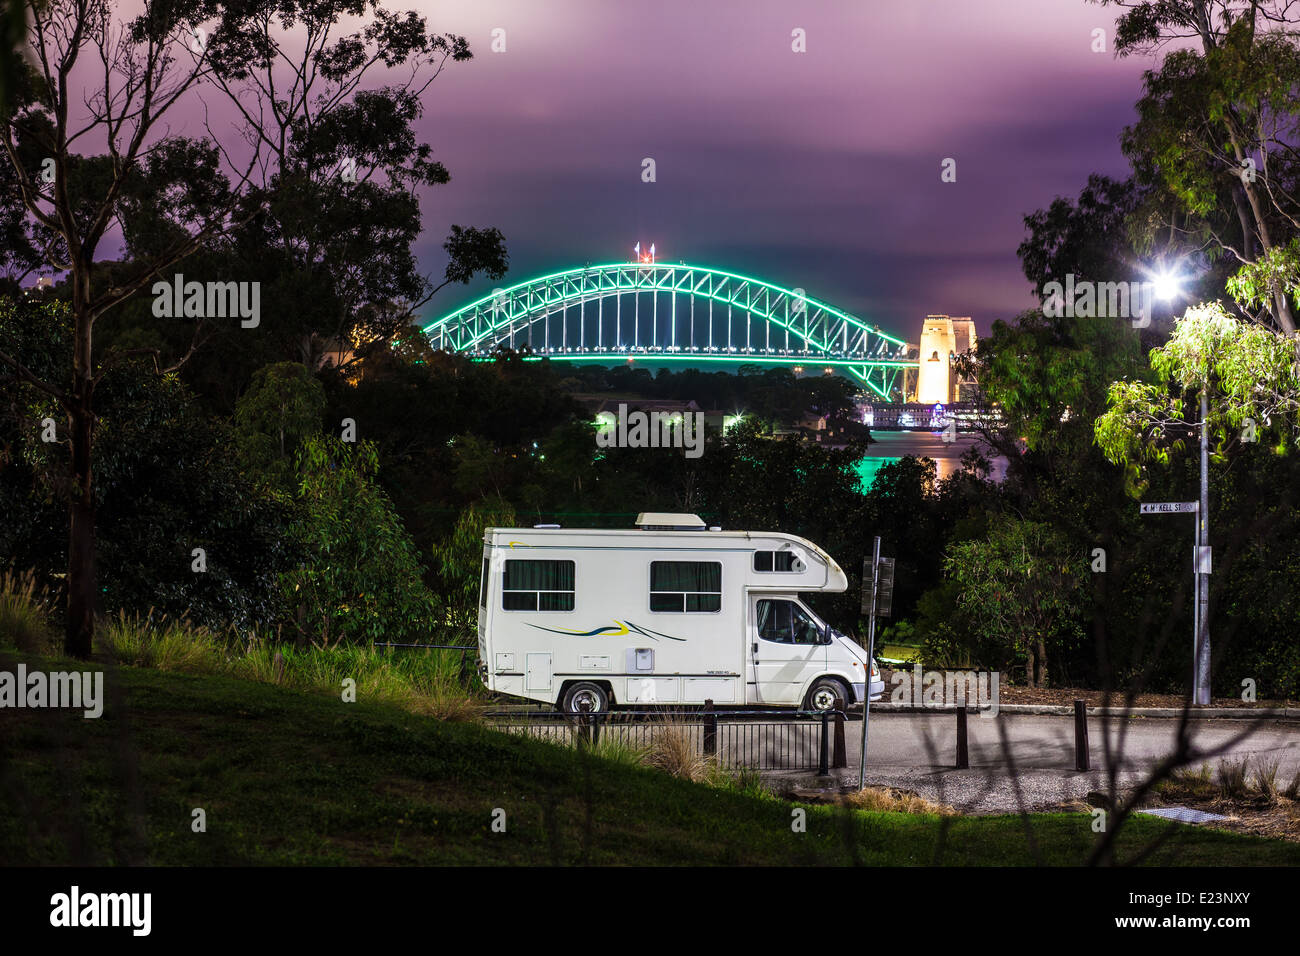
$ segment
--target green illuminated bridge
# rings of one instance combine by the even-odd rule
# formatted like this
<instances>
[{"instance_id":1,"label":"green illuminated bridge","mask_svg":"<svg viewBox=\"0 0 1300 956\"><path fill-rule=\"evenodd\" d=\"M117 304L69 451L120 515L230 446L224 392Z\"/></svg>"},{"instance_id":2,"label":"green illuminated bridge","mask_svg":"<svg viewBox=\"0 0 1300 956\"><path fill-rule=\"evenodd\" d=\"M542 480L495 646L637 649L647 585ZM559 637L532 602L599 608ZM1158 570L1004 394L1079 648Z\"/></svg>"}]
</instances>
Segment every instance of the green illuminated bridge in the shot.
<instances>
[{"instance_id":1,"label":"green illuminated bridge","mask_svg":"<svg viewBox=\"0 0 1300 956\"><path fill-rule=\"evenodd\" d=\"M797 289L788 289L754 278L705 267L681 264L630 262L581 267L536 278L492 293L441 318L423 328L435 347L477 356L488 356L499 348L528 349L536 355L572 362L606 362L647 359L657 363L673 361L697 365L712 362L771 364L832 369L854 377L885 400L901 400L902 370L917 367L916 359L908 360L904 341Z\"/></svg>"}]
</instances>

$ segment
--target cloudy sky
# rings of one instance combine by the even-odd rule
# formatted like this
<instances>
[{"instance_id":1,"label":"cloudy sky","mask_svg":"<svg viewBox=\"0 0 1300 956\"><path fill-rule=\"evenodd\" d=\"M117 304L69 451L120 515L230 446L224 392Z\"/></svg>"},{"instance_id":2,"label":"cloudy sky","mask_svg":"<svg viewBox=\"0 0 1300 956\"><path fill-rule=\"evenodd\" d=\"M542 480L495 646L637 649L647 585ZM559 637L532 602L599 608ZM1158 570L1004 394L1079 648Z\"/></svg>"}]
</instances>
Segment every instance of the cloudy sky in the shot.
<instances>
[{"instance_id":1,"label":"cloudy sky","mask_svg":"<svg viewBox=\"0 0 1300 956\"><path fill-rule=\"evenodd\" d=\"M507 237L512 265L508 283L579 264L629 259L633 242L656 243L660 258L715 266L794 286L913 340L927 311L974 316L980 329L1032 303L1014 251L1024 234L1023 216L1060 195L1075 196L1091 172L1125 174L1117 139L1137 97L1148 58L1115 59L1109 49L1115 9L1077 0L408 0L437 30L464 34L476 58L450 67L427 91L422 129L453 181L433 191L425 204L427 232L420 253L428 269L441 271L440 244L451 223L499 227ZM433 318L490 289L487 282L444 290L427 310ZM941 162L951 156L957 163L956 183L941 182ZM640 181L645 157L656 161L657 182ZM1106 30L1107 53L1091 52L1095 28ZM793 53L791 32L805 30L807 53ZM493 28L505 30L505 52L491 52Z\"/></svg>"}]
</instances>

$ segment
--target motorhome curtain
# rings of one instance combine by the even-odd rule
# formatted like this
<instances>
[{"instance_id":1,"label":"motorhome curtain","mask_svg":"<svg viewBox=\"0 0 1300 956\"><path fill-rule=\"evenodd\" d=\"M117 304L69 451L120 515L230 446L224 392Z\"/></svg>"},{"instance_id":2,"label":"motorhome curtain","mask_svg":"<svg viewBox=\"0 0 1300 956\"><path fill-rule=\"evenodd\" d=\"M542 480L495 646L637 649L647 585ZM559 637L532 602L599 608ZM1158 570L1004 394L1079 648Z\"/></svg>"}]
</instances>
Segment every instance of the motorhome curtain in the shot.
<instances>
[{"instance_id":1,"label":"motorhome curtain","mask_svg":"<svg viewBox=\"0 0 1300 956\"><path fill-rule=\"evenodd\" d=\"M504 590L542 591L574 591L575 565L574 561L514 560L507 560L505 567Z\"/></svg>"},{"instance_id":2,"label":"motorhome curtain","mask_svg":"<svg viewBox=\"0 0 1300 956\"><path fill-rule=\"evenodd\" d=\"M651 591L717 593L721 591L721 564L716 562L652 562L651 575Z\"/></svg>"}]
</instances>

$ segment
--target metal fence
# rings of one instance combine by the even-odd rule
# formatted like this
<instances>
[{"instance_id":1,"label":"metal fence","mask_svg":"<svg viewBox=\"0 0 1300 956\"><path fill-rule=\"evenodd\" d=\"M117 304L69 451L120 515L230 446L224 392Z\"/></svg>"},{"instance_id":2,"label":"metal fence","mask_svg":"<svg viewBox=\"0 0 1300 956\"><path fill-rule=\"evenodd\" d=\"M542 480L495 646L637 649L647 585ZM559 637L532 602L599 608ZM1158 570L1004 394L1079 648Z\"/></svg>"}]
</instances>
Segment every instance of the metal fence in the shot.
<instances>
[{"instance_id":1,"label":"metal fence","mask_svg":"<svg viewBox=\"0 0 1300 956\"><path fill-rule=\"evenodd\" d=\"M496 711L484 715L496 729L564 745L619 746L649 752L665 747L689 747L727 769L788 770L813 770L825 776L830 769L845 767L845 714L840 711L814 712L792 711L723 711L693 708L675 708L658 710L619 710L601 714L568 716L551 711Z\"/></svg>"}]
</instances>

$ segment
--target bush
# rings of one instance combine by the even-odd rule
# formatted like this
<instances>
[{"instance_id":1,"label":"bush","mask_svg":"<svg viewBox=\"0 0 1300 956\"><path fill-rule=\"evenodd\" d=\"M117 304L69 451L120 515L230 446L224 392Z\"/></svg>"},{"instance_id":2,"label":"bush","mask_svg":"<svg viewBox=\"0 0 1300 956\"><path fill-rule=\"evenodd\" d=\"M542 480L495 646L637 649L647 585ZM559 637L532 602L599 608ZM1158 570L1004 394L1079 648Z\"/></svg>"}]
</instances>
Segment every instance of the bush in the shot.
<instances>
[{"instance_id":1,"label":"bush","mask_svg":"<svg viewBox=\"0 0 1300 956\"><path fill-rule=\"evenodd\" d=\"M58 653L58 638L50 624L51 600L47 590L38 586L34 572L19 573L7 570L0 578L0 643L28 653L53 654Z\"/></svg>"}]
</instances>

